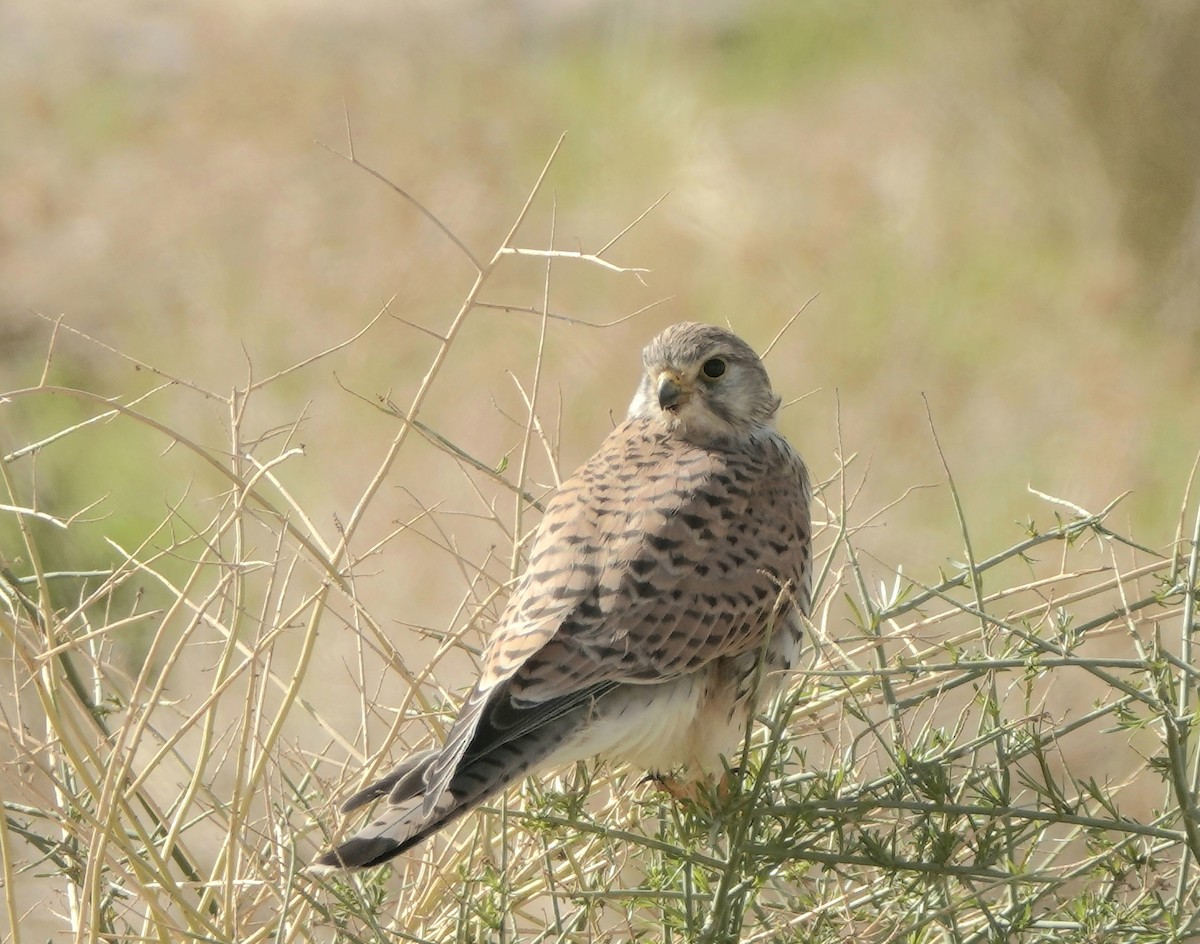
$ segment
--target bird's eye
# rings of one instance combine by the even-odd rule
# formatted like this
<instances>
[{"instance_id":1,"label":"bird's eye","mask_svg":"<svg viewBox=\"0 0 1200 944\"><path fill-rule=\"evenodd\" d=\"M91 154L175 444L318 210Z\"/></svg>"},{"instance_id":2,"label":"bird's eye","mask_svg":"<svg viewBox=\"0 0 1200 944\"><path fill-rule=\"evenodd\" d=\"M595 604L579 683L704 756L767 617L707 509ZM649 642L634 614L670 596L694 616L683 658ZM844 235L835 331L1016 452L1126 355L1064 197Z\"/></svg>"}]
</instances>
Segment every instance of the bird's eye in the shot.
<instances>
[{"instance_id":1,"label":"bird's eye","mask_svg":"<svg viewBox=\"0 0 1200 944\"><path fill-rule=\"evenodd\" d=\"M716 358L711 358L703 363L701 369L704 376L710 379L716 379L722 376L726 370L726 364L722 359Z\"/></svg>"}]
</instances>

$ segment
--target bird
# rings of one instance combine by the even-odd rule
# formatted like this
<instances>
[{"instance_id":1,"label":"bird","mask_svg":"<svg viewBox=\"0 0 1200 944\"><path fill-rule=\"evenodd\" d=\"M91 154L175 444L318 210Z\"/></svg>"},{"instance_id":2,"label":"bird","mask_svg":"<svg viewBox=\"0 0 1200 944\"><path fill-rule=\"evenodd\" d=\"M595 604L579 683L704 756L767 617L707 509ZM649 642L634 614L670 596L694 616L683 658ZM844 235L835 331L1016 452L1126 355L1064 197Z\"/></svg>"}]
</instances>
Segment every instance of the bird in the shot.
<instances>
[{"instance_id":1,"label":"bird","mask_svg":"<svg viewBox=\"0 0 1200 944\"><path fill-rule=\"evenodd\" d=\"M386 797L382 810L359 832L319 856L309 868L317 873L373 867L391 860L528 774L599 756L686 784L719 778L730 769L726 759L744 737L754 700L775 695L802 654L803 626L811 598L810 480L803 460L775 426L781 401L752 346L724 327L687 321L664 329L642 351L642 375L625 418L547 504L521 575L483 653L480 673L441 746L415 754L341 804L346 814Z\"/></svg>"}]
</instances>

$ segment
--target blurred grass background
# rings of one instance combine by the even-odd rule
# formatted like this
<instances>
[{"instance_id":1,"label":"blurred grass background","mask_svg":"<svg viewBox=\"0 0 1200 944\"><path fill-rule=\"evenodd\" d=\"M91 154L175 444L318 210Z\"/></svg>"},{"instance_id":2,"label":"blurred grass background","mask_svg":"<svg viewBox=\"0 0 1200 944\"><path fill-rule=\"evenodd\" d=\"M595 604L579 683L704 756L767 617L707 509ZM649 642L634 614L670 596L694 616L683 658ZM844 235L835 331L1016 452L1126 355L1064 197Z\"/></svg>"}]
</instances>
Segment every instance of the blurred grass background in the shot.
<instances>
[{"instance_id":1,"label":"blurred grass background","mask_svg":"<svg viewBox=\"0 0 1200 944\"><path fill-rule=\"evenodd\" d=\"M555 332L550 364L562 389L566 466L584 457L626 401L636 375L629 353L671 320L728 321L761 346L809 296L820 294L770 364L786 396L819 391L784 420L819 470L832 448L834 391L840 396L846 448L870 458L872 506L940 476L925 431L920 393L927 395L978 528L1003 532L1026 515L1025 482L1093 508L1129 488L1129 516L1150 530L1169 524L1177 510L1159 499L1182 484L1197 443L1186 431L1197 399L1200 104L1200 13L1192 3L1063 7L1037 4L702 3L154 4L115 1L83 8L55 2L0 11L0 366L6 388L37 379L49 330L31 311L64 320L139 358L218 390L288 364L363 321L395 292L394 313L424 324L454 306L469 272L443 237L374 182L313 143L344 148L344 101L362 158L413 192L478 252L496 242L559 133L569 135L550 182L558 199L558 246L597 248L665 191L667 200L622 242L617 258L652 268L646 286L563 265L554 275L551 300L562 311L604 322L666 295L670 303L605 334L599 345L580 328ZM464 398L444 421L495 457L505 444L487 397L512 398L501 372L537 329L534 319L497 313L464 338ZM333 399L311 415L306 437L340 462L311 463L313 498L334 512L354 452L372 439L352 402ZM397 324L386 341L338 370L363 392L409 388L423 337ZM892 515L881 549L919 558L945 502L931 495ZM104 388L124 383L128 368L72 341L59 347L58 375ZM501 301L535 305L542 291L536 262ZM153 493L155 469L121 469L133 495Z\"/></svg>"},{"instance_id":2,"label":"blurred grass background","mask_svg":"<svg viewBox=\"0 0 1200 944\"><path fill-rule=\"evenodd\" d=\"M669 196L608 255L615 262L652 269L641 281L563 262L550 275L550 308L590 322L609 322L664 297L667 302L608 330L553 323L543 366L543 414L554 419L564 472L583 460L625 407L637 377L636 349L674 320L726 321L761 349L812 295L819 295L770 355L768 369L790 406L781 423L821 480L835 471L839 414L844 452L858 454L860 520L919 485L945 481L925 420L925 394L980 548L1011 545L1036 507L1026 483L1095 511L1126 489L1125 527L1157 548L1171 539L1198 441L1200 94L1200 7L1185 2L1133 5L785 3L472 3L108 3L84 7L62 2L0 7L0 389L34 386L41 377L55 317L131 356L218 393L275 372L355 332L393 295L392 315L436 329L456 310L474 273L444 236L380 184L313 142L344 151L347 112L358 156L415 195L481 256L498 245L559 134L568 136L523 240L564 249L597 250L662 195ZM403 403L418 386L434 342L393 318L371 337L259 397L255 433L297 420L307 459L290 467L289 486L317 522L346 519L396 425L342 388ZM188 489L186 465L133 423L71 436L38 456L37 494L57 509L105 503L50 551L47 569L100 566L112 553L103 540L138 541ZM524 405L508 374L531 375L539 323L532 315L498 311L474 316L447 363L444 383L459 393L430 403L425 422L496 466L519 443ZM392 541L375 577L357 586L371 612L403 623L445 626L464 590L418 527ZM480 560L492 538L468 517L478 501L466 480L433 449L411 449L392 473L363 544L439 502L464 556ZM913 491L859 536L887 580L892 566L932 583L958 530L946 488ZM62 329L49 379L109 396L150 389L158 379ZM0 420L5 451L92 415L74 403L9 405ZM485 301L535 307L543 298L543 262L515 260L489 288ZM193 410L171 418L222 446L228 416ZM21 556L11 534L0 534L0 556ZM142 650L134 634L122 652L135 665Z\"/></svg>"}]
</instances>

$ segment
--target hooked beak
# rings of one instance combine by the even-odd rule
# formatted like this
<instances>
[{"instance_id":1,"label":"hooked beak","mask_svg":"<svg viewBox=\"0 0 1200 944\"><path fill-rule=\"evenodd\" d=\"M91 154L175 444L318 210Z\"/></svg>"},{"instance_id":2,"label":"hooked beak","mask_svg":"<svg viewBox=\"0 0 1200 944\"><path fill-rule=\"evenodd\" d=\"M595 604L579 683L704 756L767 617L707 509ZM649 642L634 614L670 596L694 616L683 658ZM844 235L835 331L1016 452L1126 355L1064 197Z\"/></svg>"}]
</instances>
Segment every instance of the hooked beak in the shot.
<instances>
[{"instance_id":1,"label":"hooked beak","mask_svg":"<svg viewBox=\"0 0 1200 944\"><path fill-rule=\"evenodd\" d=\"M668 411L674 411L690 397L690 391L679 376L671 371L665 371L659 375L657 395L659 404L662 409Z\"/></svg>"}]
</instances>

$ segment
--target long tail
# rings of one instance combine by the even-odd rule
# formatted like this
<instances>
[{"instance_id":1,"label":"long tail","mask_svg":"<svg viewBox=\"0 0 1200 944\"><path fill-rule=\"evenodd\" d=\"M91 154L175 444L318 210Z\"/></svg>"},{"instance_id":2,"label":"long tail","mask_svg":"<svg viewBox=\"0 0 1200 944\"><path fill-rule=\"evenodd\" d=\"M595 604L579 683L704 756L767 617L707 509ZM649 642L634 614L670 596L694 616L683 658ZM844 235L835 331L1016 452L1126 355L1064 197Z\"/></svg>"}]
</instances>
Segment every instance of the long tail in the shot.
<instances>
[{"instance_id":1,"label":"long tail","mask_svg":"<svg viewBox=\"0 0 1200 944\"><path fill-rule=\"evenodd\" d=\"M354 836L316 859L310 869L316 872L376 866L400 854L543 764L585 724L593 699L609 687L607 683L592 690L527 707L515 705L506 692L489 701L472 721L465 748L453 730L445 748L412 756L384 778L354 795L342 805L344 811L353 810L387 794L389 800L381 815ZM452 766L445 776L438 776L448 763Z\"/></svg>"}]
</instances>

